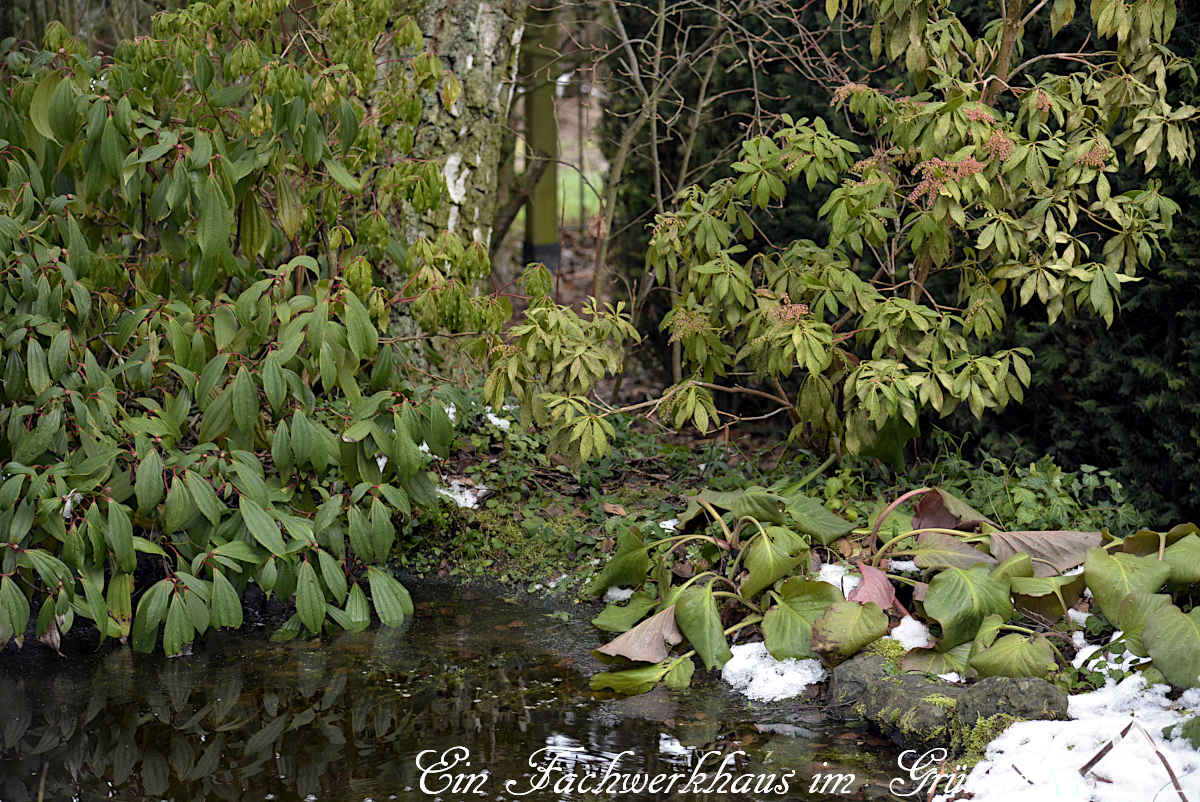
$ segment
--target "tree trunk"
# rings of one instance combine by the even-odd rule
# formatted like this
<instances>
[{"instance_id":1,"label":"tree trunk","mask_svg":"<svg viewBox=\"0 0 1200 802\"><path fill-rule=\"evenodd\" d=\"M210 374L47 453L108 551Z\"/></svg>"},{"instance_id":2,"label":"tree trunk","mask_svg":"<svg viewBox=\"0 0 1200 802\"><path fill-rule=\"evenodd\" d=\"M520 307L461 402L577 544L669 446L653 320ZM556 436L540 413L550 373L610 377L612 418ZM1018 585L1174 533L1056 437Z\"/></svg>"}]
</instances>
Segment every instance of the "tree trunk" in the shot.
<instances>
[{"instance_id":1,"label":"tree trunk","mask_svg":"<svg viewBox=\"0 0 1200 802\"><path fill-rule=\"evenodd\" d=\"M556 104L557 83L554 67L558 42L555 10L551 9L530 9L528 16L528 28L521 54L522 73L528 83L525 95L525 124L528 164L545 163L526 206L523 262L540 262L553 272L558 270L560 259L557 166L559 150Z\"/></svg>"},{"instance_id":2,"label":"tree trunk","mask_svg":"<svg viewBox=\"0 0 1200 802\"><path fill-rule=\"evenodd\" d=\"M463 84L463 96L448 110L437 97L427 99L414 150L418 157L442 161L448 193L439 208L418 224L422 234L448 228L466 239L490 244L501 165L502 143L515 86L517 58L524 29L525 3L520 0L428 0L414 16L432 50Z\"/></svg>"}]
</instances>

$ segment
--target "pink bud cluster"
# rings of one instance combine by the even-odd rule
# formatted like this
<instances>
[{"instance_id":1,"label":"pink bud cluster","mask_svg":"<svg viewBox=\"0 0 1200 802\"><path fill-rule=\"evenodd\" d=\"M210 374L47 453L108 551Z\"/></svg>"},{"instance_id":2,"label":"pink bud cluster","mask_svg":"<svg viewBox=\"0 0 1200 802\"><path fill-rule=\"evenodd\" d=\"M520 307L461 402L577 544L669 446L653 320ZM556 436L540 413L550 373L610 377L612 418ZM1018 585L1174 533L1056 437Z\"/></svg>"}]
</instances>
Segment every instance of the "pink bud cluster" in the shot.
<instances>
[{"instance_id":1,"label":"pink bud cluster","mask_svg":"<svg viewBox=\"0 0 1200 802\"><path fill-rule=\"evenodd\" d=\"M937 157L918 163L917 170L922 174L922 179L909 195L907 200L911 203L917 203L924 194L926 206L932 205L942 187L949 181L957 181L978 174L986 165L970 155L959 161L953 162Z\"/></svg>"},{"instance_id":2,"label":"pink bud cluster","mask_svg":"<svg viewBox=\"0 0 1200 802\"><path fill-rule=\"evenodd\" d=\"M999 131L995 131L983 146L992 160L1006 161L1012 154L1015 147L1013 141Z\"/></svg>"},{"instance_id":3,"label":"pink bud cluster","mask_svg":"<svg viewBox=\"0 0 1200 802\"><path fill-rule=\"evenodd\" d=\"M1075 163L1081 163L1094 168L1100 168L1104 166L1106 160L1112 151L1106 146L1096 143L1091 149L1077 158Z\"/></svg>"}]
</instances>

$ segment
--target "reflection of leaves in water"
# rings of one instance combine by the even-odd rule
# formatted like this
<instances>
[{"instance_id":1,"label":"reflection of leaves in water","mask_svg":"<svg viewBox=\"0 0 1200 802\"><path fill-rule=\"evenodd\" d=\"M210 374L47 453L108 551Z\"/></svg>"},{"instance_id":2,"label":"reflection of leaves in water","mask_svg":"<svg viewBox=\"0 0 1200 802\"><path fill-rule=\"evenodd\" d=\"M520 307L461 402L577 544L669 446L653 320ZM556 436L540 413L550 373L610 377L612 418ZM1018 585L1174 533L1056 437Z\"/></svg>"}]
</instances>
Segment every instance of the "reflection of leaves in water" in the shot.
<instances>
[{"instance_id":1,"label":"reflection of leaves in water","mask_svg":"<svg viewBox=\"0 0 1200 802\"><path fill-rule=\"evenodd\" d=\"M369 778L371 786L401 788L416 781L410 756L430 733L470 737L480 752L506 748L511 731L527 729L532 710L569 706L583 691L583 680L556 658L501 656L457 662L403 648L392 632L375 650L369 634L350 636L332 648L292 644L283 647L237 641L226 651L199 654L187 661L131 659L127 650L113 651L100 661L89 681L63 672L46 676L37 670L0 678L0 709L5 711L0 729L0 799L10 802L36 801L43 767L48 767L44 799L105 795L111 782L123 798L240 799L248 788L290 796L340 797ZM409 659L397 665L395 657L407 651Z\"/></svg>"}]
</instances>

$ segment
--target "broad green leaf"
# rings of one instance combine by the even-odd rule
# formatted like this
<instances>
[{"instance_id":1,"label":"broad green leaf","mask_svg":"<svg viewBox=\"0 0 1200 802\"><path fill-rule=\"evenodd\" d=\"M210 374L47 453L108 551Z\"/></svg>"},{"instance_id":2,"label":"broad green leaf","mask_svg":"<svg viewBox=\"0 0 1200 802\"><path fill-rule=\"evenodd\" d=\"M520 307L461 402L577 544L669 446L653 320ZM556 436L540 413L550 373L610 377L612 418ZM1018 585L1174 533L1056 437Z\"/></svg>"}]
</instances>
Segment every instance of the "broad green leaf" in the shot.
<instances>
[{"instance_id":1,"label":"broad green leaf","mask_svg":"<svg viewBox=\"0 0 1200 802\"><path fill-rule=\"evenodd\" d=\"M664 684L670 689L679 691L686 690L689 686L695 671L695 662L689 657L673 661L673 666L667 673L663 680Z\"/></svg>"},{"instance_id":2,"label":"broad green leaf","mask_svg":"<svg viewBox=\"0 0 1200 802\"><path fill-rule=\"evenodd\" d=\"M1066 611L1076 603L1084 590L1084 578L1082 573L1067 576L1035 577L1015 577L1011 579L1011 590L1015 606L1036 614L1050 621L1054 621L1067 614Z\"/></svg>"},{"instance_id":3,"label":"broad green leaf","mask_svg":"<svg viewBox=\"0 0 1200 802\"><path fill-rule=\"evenodd\" d=\"M193 500L200 511L210 523L215 524L220 522L222 513L226 511L226 507L220 500L209 482L191 470L187 470L184 475L187 487Z\"/></svg>"},{"instance_id":4,"label":"broad green leaf","mask_svg":"<svg viewBox=\"0 0 1200 802\"><path fill-rule=\"evenodd\" d=\"M1190 584L1200 582L1200 536L1192 532L1165 549L1163 556L1170 570L1169 581L1178 584Z\"/></svg>"},{"instance_id":5,"label":"broad green leaf","mask_svg":"<svg viewBox=\"0 0 1200 802\"><path fill-rule=\"evenodd\" d=\"M951 567L963 569L979 563L994 565L996 561L994 557L964 542L958 537L938 532L924 532L918 536L914 556L916 564L922 569Z\"/></svg>"},{"instance_id":6,"label":"broad green leaf","mask_svg":"<svg viewBox=\"0 0 1200 802\"><path fill-rule=\"evenodd\" d=\"M381 569L374 566L369 566L367 572L371 593L375 608L383 624L390 627L400 627L413 613L413 607L410 595L401 583Z\"/></svg>"},{"instance_id":7,"label":"broad green leaf","mask_svg":"<svg viewBox=\"0 0 1200 802\"><path fill-rule=\"evenodd\" d=\"M1152 594L1133 590L1123 598L1118 609L1118 621L1112 622L1122 630L1127 650L1140 657L1149 656L1144 643L1144 633L1147 622L1171 605L1171 597L1166 594Z\"/></svg>"},{"instance_id":8,"label":"broad green leaf","mask_svg":"<svg viewBox=\"0 0 1200 802\"><path fill-rule=\"evenodd\" d=\"M360 360L374 355L376 351L378 336L367 311L354 292L347 289L344 293L345 305L345 318L348 342L355 357Z\"/></svg>"},{"instance_id":9,"label":"broad green leaf","mask_svg":"<svg viewBox=\"0 0 1200 802\"><path fill-rule=\"evenodd\" d=\"M812 647L825 663L831 665L839 663L855 654L868 644L888 633L888 617L879 606L872 602L864 604L844 600L835 602L814 621L812 637Z\"/></svg>"},{"instance_id":10,"label":"broad green leaf","mask_svg":"<svg viewBox=\"0 0 1200 802\"><path fill-rule=\"evenodd\" d=\"M345 609L349 624L346 629L350 631L362 631L370 625L370 610L369 603L359 584L356 582L351 588L348 596Z\"/></svg>"},{"instance_id":11,"label":"broad green leaf","mask_svg":"<svg viewBox=\"0 0 1200 802\"><path fill-rule=\"evenodd\" d=\"M632 531L627 531L620 539L615 553L599 574L593 578L584 591L593 596L600 596L610 587L621 586L637 587L644 582L651 566L647 550L640 535Z\"/></svg>"},{"instance_id":12,"label":"broad green leaf","mask_svg":"<svg viewBox=\"0 0 1200 802\"><path fill-rule=\"evenodd\" d=\"M233 385L232 409L234 421L238 428L244 432L249 433L253 432L259 416L259 404L257 388L253 379L243 365L238 370Z\"/></svg>"},{"instance_id":13,"label":"broad green leaf","mask_svg":"<svg viewBox=\"0 0 1200 802\"><path fill-rule=\"evenodd\" d=\"M240 540L234 540L218 546L214 549L214 554L219 555L243 562L255 564L260 561L260 555L250 544Z\"/></svg>"},{"instance_id":14,"label":"broad green leaf","mask_svg":"<svg viewBox=\"0 0 1200 802\"><path fill-rule=\"evenodd\" d=\"M998 580L1012 579L1016 577L1034 577L1033 561L1028 553L1016 553L1004 560L992 570L991 575Z\"/></svg>"},{"instance_id":15,"label":"broad green leaf","mask_svg":"<svg viewBox=\"0 0 1200 802\"><path fill-rule=\"evenodd\" d=\"M47 71L39 83L33 94L30 107L30 119L36 131L47 139L57 141L57 137L50 124L50 103L56 89L63 78L63 74L56 71Z\"/></svg>"},{"instance_id":16,"label":"broad green leaf","mask_svg":"<svg viewBox=\"0 0 1200 802\"><path fill-rule=\"evenodd\" d=\"M643 591L638 591L633 594L626 604L612 603L608 604L604 610L592 620L592 624L602 630L619 633L626 631L639 621L656 606L658 600Z\"/></svg>"},{"instance_id":17,"label":"broad green leaf","mask_svg":"<svg viewBox=\"0 0 1200 802\"><path fill-rule=\"evenodd\" d=\"M679 629L708 669L721 668L732 656L724 633L716 600L713 594L713 583L709 582L702 588L693 583L680 593L675 603L675 619Z\"/></svg>"},{"instance_id":18,"label":"broad green leaf","mask_svg":"<svg viewBox=\"0 0 1200 802\"><path fill-rule=\"evenodd\" d=\"M243 611L241 601L234 587L219 569L213 568L213 573L211 597L211 625L216 628L228 627L233 628L240 628L243 623Z\"/></svg>"},{"instance_id":19,"label":"broad green leaf","mask_svg":"<svg viewBox=\"0 0 1200 802\"><path fill-rule=\"evenodd\" d=\"M109 581L106 593L106 605L108 609L108 619L106 623L109 628L110 636L120 638L129 637L132 618L131 598L133 590L133 576L127 572L112 575Z\"/></svg>"},{"instance_id":20,"label":"broad green leaf","mask_svg":"<svg viewBox=\"0 0 1200 802\"><path fill-rule=\"evenodd\" d=\"M821 544L827 546L850 533L854 527L851 523L830 511L817 499L803 495L794 495L789 497L787 511L799 530L809 535Z\"/></svg>"},{"instance_id":21,"label":"broad green leaf","mask_svg":"<svg viewBox=\"0 0 1200 802\"><path fill-rule=\"evenodd\" d=\"M135 489L138 505L138 510L143 513L150 513L162 499L164 494L163 463L156 449L151 449L140 462L137 468L135 476Z\"/></svg>"},{"instance_id":22,"label":"broad green leaf","mask_svg":"<svg viewBox=\"0 0 1200 802\"><path fill-rule=\"evenodd\" d=\"M752 599L760 592L791 573L799 566L807 563L809 551L808 543L790 530L779 526L769 526L755 536L745 550L744 565L749 573L738 589L744 599Z\"/></svg>"},{"instance_id":23,"label":"broad green leaf","mask_svg":"<svg viewBox=\"0 0 1200 802\"><path fill-rule=\"evenodd\" d=\"M30 611L28 600L11 576L4 576L0 581L0 646L6 645L11 638L23 638L29 621Z\"/></svg>"},{"instance_id":24,"label":"broad green leaf","mask_svg":"<svg viewBox=\"0 0 1200 802\"><path fill-rule=\"evenodd\" d=\"M153 651L158 641L158 627L166 613L173 585L169 579L162 579L150 587L139 600L132 630L132 646L135 651L146 653Z\"/></svg>"},{"instance_id":25,"label":"broad green leaf","mask_svg":"<svg viewBox=\"0 0 1200 802\"><path fill-rule=\"evenodd\" d=\"M228 247L231 228L231 213L223 193L214 180L201 183L199 189L197 235L197 241L202 253L207 256L214 256L220 251Z\"/></svg>"},{"instance_id":26,"label":"broad green leaf","mask_svg":"<svg viewBox=\"0 0 1200 802\"><path fill-rule=\"evenodd\" d=\"M1200 607L1195 607L1186 615L1175 606L1171 605L1156 611L1147 621L1142 637L1146 650L1153 660L1153 664L1173 686L1184 689L1200 686Z\"/></svg>"},{"instance_id":27,"label":"broad green leaf","mask_svg":"<svg viewBox=\"0 0 1200 802\"><path fill-rule=\"evenodd\" d=\"M339 605L346 601L347 587L346 575L341 565L326 551L318 549L318 559L321 570L321 575L326 585Z\"/></svg>"},{"instance_id":28,"label":"broad green leaf","mask_svg":"<svg viewBox=\"0 0 1200 802\"><path fill-rule=\"evenodd\" d=\"M132 573L136 568L136 554L133 540L132 525L123 505L114 502L109 504L107 526L105 530L105 538L114 555L118 568L127 573Z\"/></svg>"},{"instance_id":29,"label":"broad green leaf","mask_svg":"<svg viewBox=\"0 0 1200 802\"><path fill-rule=\"evenodd\" d=\"M802 659L818 657L812 646L813 624L832 604L843 600L840 590L829 583L793 578L782 584L778 592L770 594L776 603L764 615L762 626L766 648L773 657L779 660L791 658Z\"/></svg>"},{"instance_id":30,"label":"broad green leaf","mask_svg":"<svg viewBox=\"0 0 1200 802\"><path fill-rule=\"evenodd\" d=\"M299 564L297 577L296 600L297 614L304 625L309 631L319 634L324 621L326 602L316 573L309 560L302 560Z\"/></svg>"},{"instance_id":31,"label":"broad green leaf","mask_svg":"<svg viewBox=\"0 0 1200 802\"><path fill-rule=\"evenodd\" d=\"M239 498L239 507L243 522L254 539L277 556L284 556L286 551L282 537L276 522L260 505L248 497L244 495Z\"/></svg>"},{"instance_id":32,"label":"broad green leaf","mask_svg":"<svg viewBox=\"0 0 1200 802\"><path fill-rule=\"evenodd\" d=\"M169 656L178 654L184 645L192 642L194 635L194 630L180 592L171 594L163 636L163 644L164 652Z\"/></svg>"},{"instance_id":33,"label":"broad green leaf","mask_svg":"<svg viewBox=\"0 0 1200 802\"><path fill-rule=\"evenodd\" d=\"M974 655L969 664L983 677L995 676L1016 677L1034 677L1045 678L1055 671L1057 667L1052 647L1044 634L1031 637L1013 633L1002 637L989 647Z\"/></svg>"},{"instance_id":34,"label":"broad green leaf","mask_svg":"<svg viewBox=\"0 0 1200 802\"><path fill-rule=\"evenodd\" d=\"M658 663L620 671L604 672L593 675L589 682L590 686L593 690L610 690L621 695L637 695L651 690L673 669L674 661L665 661Z\"/></svg>"},{"instance_id":35,"label":"broad green leaf","mask_svg":"<svg viewBox=\"0 0 1200 802\"><path fill-rule=\"evenodd\" d=\"M340 185L345 189L353 193L360 193L362 190L362 185L346 168L340 161L329 158L324 158L323 163L330 176Z\"/></svg>"},{"instance_id":36,"label":"broad green leaf","mask_svg":"<svg viewBox=\"0 0 1200 802\"><path fill-rule=\"evenodd\" d=\"M901 668L906 672L917 672L938 675L953 673L963 676L967 674L973 643L967 642L953 647L945 652L930 648L918 648L910 650L901 660Z\"/></svg>"},{"instance_id":37,"label":"broad green leaf","mask_svg":"<svg viewBox=\"0 0 1200 802\"><path fill-rule=\"evenodd\" d=\"M1085 566L1085 581L1102 613L1111 621L1116 622L1121 601L1126 594L1135 591L1154 593L1160 589L1170 576L1171 570L1169 564L1152 556L1137 556L1121 553L1111 555L1098 547L1088 550Z\"/></svg>"},{"instance_id":38,"label":"broad green leaf","mask_svg":"<svg viewBox=\"0 0 1200 802\"><path fill-rule=\"evenodd\" d=\"M976 565L969 569L947 568L933 578L925 594L924 604L926 612L942 626L941 647L946 649L974 638L980 625L987 616L995 614L1006 620L1011 617L1013 610L1010 598L1010 582L990 576L987 565Z\"/></svg>"}]
</instances>

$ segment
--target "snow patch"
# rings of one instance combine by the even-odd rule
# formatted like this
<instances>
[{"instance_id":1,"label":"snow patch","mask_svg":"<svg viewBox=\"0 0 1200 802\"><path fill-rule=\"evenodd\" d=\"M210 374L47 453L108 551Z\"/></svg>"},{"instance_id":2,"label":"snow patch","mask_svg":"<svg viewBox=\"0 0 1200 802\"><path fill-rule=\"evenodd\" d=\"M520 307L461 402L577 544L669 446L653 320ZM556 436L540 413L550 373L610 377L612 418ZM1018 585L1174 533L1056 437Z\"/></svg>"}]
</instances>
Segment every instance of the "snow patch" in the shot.
<instances>
[{"instance_id":1,"label":"snow patch","mask_svg":"<svg viewBox=\"0 0 1200 802\"><path fill-rule=\"evenodd\" d=\"M604 596L604 601L608 603L627 601L633 595L634 591L632 588L620 587L614 586L608 588Z\"/></svg>"},{"instance_id":2,"label":"snow patch","mask_svg":"<svg viewBox=\"0 0 1200 802\"><path fill-rule=\"evenodd\" d=\"M675 531L679 523L678 518L673 518L658 522L658 526L662 529L669 532Z\"/></svg>"},{"instance_id":3,"label":"snow patch","mask_svg":"<svg viewBox=\"0 0 1200 802\"><path fill-rule=\"evenodd\" d=\"M846 597L861 583L861 577L849 572L845 566L835 563L826 563L821 566L817 579L840 588Z\"/></svg>"},{"instance_id":4,"label":"snow patch","mask_svg":"<svg viewBox=\"0 0 1200 802\"><path fill-rule=\"evenodd\" d=\"M1072 622L1079 626L1085 626L1090 614L1072 608L1067 610L1068 616Z\"/></svg>"},{"instance_id":5,"label":"snow patch","mask_svg":"<svg viewBox=\"0 0 1200 802\"><path fill-rule=\"evenodd\" d=\"M925 624L909 615L905 615L901 620L891 631L887 637L896 641L907 650L917 648L926 648L933 645L932 637L928 628Z\"/></svg>"},{"instance_id":6,"label":"snow patch","mask_svg":"<svg viewBox=\"0 0 1200 802\"><path fill-rule=\"evenodd\" d=\"M485 417L488 422L500 429L506 431L510 429L512 422L495 414L489 406L485 411Z\"/></svg>"},{"instance_id":7,"label":"snow patch","mask_svg":"<svg viewBox=\"0 0 1200 802\"><path fill-rule=\"evenodd\" d=\"M1186 692L1176 703L1169 700L1167 685L1148 686L1143 675L1136 674L1092 692L1070 696L1068 703L1069 721L1028 721L1015 723L988 745L985 759L974 767L959 790L972 795L973 802L1041 802L1045 800L1064 800L1068 802L1128 802L1132 800L1177 798L1167 773L1154 750L1162 751L1189 799L1200 799L1200 754L1185 739L1162 737L1162 730L1183 721L1200 703L1200 693ZM1113 748L1083 777L1078 771L1112 740ZM936 796L937 802L948 802L953 792ZM1135 725L1123 739L1119 733L1133 721Z\"/></svg>"},{"instance_id":8,"label":"snow patch","mask_svg":"<svg viewBox=\"0 0 1200 802\"><path fill-rule=\"evenodd\" d=\"M819 682L825 678L826 672L818 660L812 659L798 659L776 660L768 652L762 641L731 646L732 657L722 669L722 678L736 690L753 700L772 701L793 697L802 693L807 686Z\"/></svg>"},{"instance_id":9,"label":"snow patch","mask_svg":"<svg viewBox=\"0 0 1200 802\"><path fill-rule=\"evenodd\" d=\"M912 560L897 560L893 559L889 561L889 570L899 573L920 573L922 569Z\"/></svg>"},{"instance_id":10,"label":"snow patch","mask_svg":"<svg viewBox=\"0 0 1200 802\"><path fill-rule=\"evenodd\" d=\"M481 499L488 490L488 486L481 484L472 485L458 479L450 479L448 487L435 487L437 493L450 499L459 507L473 509L477 508Z\"/></svg>"},{"instance_id":11,"label":"snow patch","mask_svg":"<svg viewBox=\"0 0 1200 802\"><path fill-rule=\"evenodd\" d=\"M950 672L938 675L939 678L945 681L959 684L963 683L963 678L956 672Z\"/></svg>"}]
</instances>

